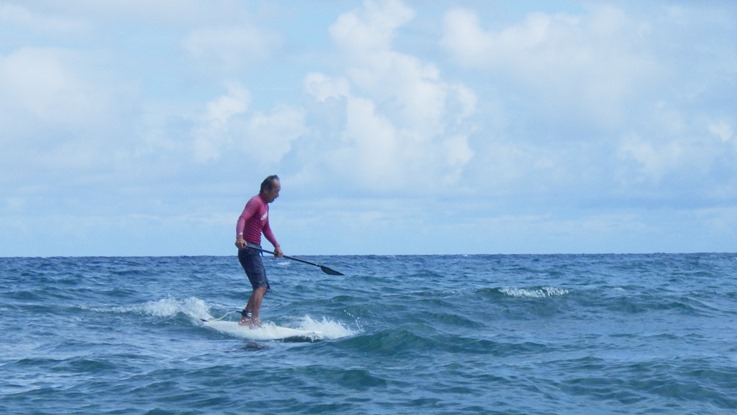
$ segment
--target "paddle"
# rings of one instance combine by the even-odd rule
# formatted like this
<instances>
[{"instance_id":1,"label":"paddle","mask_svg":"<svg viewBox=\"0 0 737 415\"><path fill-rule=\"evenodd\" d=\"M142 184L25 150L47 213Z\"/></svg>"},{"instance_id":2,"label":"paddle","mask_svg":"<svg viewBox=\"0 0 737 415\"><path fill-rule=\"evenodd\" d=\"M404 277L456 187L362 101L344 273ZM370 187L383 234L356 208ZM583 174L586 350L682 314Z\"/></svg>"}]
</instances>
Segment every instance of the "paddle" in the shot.
<instances>
[{"instance_id":1,"label":"paddle","mask_svg":"<svg viewBox=\"0 0 737 415\"><path fill-rule=\"evenodd\" d=\"M326 273L326 274L339 276L344 275L342 273L325 266L300 259L295 257L292 257L285 255L281 257L310 265L319 267L322 271ZM252 245L248 245L248 247L259 250L259 251L275 255L274 252Z\"/></svg>"}]
</instances>

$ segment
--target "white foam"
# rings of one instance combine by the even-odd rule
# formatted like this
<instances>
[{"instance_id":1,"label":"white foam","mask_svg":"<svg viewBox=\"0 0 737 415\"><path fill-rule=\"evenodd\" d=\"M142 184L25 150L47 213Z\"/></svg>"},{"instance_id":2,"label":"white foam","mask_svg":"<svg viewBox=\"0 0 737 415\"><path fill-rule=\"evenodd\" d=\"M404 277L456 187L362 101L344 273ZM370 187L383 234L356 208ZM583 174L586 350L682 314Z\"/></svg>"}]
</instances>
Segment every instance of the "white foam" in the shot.
<instances>
[{"instance_id":1,"label":"white foam","mask_svg":"<svg viewBox=\"0 0 737 415\"><path fill-rule=\"evenodd\" d=\"M210 307L204 300L194 297L182 299L168 297L132 306L116 307L109 309L100 309L95 311L122 313L134 313L166 318L173 317L183 313L199 325L202 319L212 322L221 320L210 315ZM294 319L286 328L308 332L319 332L319 338L328 339L337 339L357 334L354 330L343 323L326 318L318 319L305 315ZM268 327L276 325L272 322L264 321L264 325Z\"/></svg>"},{"instance_id":2,"label":"white foam","mask_svg":"<svg viewBox=\"0 0 737 415\"><path fill-rule=\"evenodd\" d=\"M514 297L540 298L560 296L565 295L569 293L569 291L564 289L553 287L544 287L537 289L530 289L511 287L513 288L504 288L500 289L501 293Z\"/></svg>"},{"instance_id":3,"label":"white foam","mask_svg":"<svg viewBox=\"0 0 737 415\"><path fill-rule=\"evenodd\" d=\"M122 307L115 307L110 310L100 310L103 311L109 311L121 313L136 313L159 317L173 317L180 313L184 314L196 320L213 318L209 312L209 307L205 301L195 297L191 297L184 299L180 299L168 297L163 299L151 301L137 305Z\"/></svg>"},{"instance_id":4,"label":"white foam","mask_svg":"<svg viewBox=\"0 0 737 415\"><path fill-rule=\"evenodd\" d=\"M354 334L354 331L339 322L332 321L325 318L318 320L313 319L309 316L305 316L285 326L279 326L272 322L264 321L261 327L255 328L240 326L237 322L233 321L212 320L201 323L205 326L227 334L253 340L274 340L304 338L311 339L312 341L324 339L336 339L346 337Z\"/></svg>"},{"instance_id":5,"label":"white foam","mask_svg":"<svg viewBox=\"0 0 737 415\"><path fill-rule=\"evenodd\" d=\"M240 326L236 321L223 321L214 320L201 323L206 327L211 328L220 332L235 336L252 340L273 340L296 339L308 339L313 341L325 338L323 334L319 332L278 326L272 323L263 323L262 327L252 328L245 326Z\"/></svg>"},{"instance_id":6,"label":"white foam","mask_svg":"<svg viewBox=\"0 0 737 415\"><path fill-rule=\"evenodd\" d=\"M350 336L356 334L356 332L340 322L330 320L324 317L320 320L316 320L308 315L305 315L297 320L295 323L298 328L303 330L319 332L327 339L335 339Z\"/></svg>"}]
</instances>

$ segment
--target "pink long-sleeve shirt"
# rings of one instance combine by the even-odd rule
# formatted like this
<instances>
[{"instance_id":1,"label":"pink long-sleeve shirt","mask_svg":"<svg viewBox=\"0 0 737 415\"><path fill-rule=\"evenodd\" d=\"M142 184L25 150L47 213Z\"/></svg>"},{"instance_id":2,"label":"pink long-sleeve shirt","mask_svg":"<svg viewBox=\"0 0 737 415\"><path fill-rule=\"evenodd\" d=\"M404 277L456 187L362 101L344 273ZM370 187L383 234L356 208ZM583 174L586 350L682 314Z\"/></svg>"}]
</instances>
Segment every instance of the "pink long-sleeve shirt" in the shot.
<instances>
[{"instance_id":1,"label":"pink long-sleeve shirt","mask_svg":"<svg viewBox=\"0 0 737 415\"><path fill-rule=\"evenodd\" d=\"M259 194L251 198L246 205L237 222L236 231L236 239L243 239L247 242L260 245L262 233L275 248L280 247L270 227L268 216L269 210L268 204Z\"/></svg>"}]
</instances>

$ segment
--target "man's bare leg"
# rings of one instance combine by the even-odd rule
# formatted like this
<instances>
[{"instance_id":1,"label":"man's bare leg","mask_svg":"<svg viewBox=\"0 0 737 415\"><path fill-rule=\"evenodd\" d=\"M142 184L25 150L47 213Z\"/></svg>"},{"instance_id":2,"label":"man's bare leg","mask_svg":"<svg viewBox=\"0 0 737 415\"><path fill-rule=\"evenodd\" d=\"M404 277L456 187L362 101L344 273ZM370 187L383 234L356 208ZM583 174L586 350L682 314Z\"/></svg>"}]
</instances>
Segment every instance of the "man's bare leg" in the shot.
<instances>
[{"instance_id":1,"label":"man's bare leg","mask_svg":"<svg viewBox=\"0 0 737 415\"><path fill-rule=\"evenodd\" d=\"M250 318L244 315L239 323L241 325L247 325L252 328L261 326L260 319L260 310L262 303L264 297L268 287L259 287L253 291L246 306L245 310L251 313Z\"/></svg>"}]
</instances>

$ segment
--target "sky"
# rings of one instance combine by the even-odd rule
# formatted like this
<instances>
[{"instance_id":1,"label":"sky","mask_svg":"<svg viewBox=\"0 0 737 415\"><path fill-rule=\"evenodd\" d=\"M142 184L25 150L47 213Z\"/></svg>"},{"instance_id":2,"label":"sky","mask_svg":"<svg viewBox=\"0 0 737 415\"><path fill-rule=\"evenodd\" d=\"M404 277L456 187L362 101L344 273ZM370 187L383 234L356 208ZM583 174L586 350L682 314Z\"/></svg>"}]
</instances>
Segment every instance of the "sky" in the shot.
<instances>
[{"instance_id":1,"label":"sky","mask_svg":"<svg viewBox=\"0 0 737 415\"><path fill-rule=\"evenodd\" d=\"M737 1L580 1L268 0L64 0L0 1L0 256L124 256L233 255L237 217L267 175L280 175L282 195L270 207L270 224L286 255L523 254L737 252L737 14Z\"/></svg>"}]
</instances>

